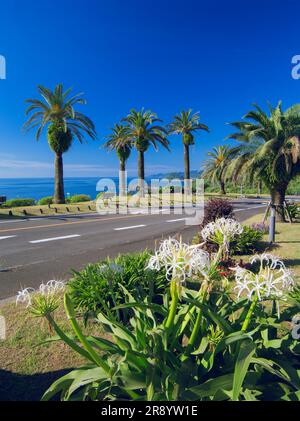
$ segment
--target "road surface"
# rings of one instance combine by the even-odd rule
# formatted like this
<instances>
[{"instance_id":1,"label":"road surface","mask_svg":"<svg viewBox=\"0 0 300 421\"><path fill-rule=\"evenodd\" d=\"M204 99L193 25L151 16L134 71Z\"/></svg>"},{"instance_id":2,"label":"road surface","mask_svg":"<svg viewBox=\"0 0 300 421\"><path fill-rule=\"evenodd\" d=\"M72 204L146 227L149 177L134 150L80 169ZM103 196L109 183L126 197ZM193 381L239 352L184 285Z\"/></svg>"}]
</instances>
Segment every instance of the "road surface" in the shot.
<instances>
[{"instance_id":1,"label":"road surface","mask_svg":"<svg viewBox=\"0 0 300 421\"><path fill-rule=\"evenodd\" d=\"M198 226L186 226L184 215L174 214L167 210L160 210L155 215L140 213L125 215L106 215L90 214L71 216L59 216L8 221L0 221L0 300L14 296L20 288L30 287L37 288L41 282L46 282L52 279L61 280L66 280L71 276L70 268L78 270L82 268L88 263L96 262L108 256L113 257L120 253L135 251L155 247L155 242L178 232L186 241L190 241L198 231ZM237 219L241 221L258 212L263 212L266 206L262 200L243 199L233 201Z\"/></svg>"}]
</instances>

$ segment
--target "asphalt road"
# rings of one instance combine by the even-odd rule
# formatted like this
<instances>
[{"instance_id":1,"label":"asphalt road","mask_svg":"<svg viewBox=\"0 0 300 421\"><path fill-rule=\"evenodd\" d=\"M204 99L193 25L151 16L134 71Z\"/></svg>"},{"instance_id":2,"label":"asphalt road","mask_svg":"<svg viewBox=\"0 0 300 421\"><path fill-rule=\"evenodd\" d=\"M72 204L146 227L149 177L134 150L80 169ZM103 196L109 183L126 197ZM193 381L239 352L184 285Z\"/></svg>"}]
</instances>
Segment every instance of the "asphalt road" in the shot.
<instances>
[{"instance_id":1,"label":"asphalt road","mask_svg":"<svg viewBox=\"0 0 300 421\"><path fill-rule=\"evenodd\" d=\"M174 211L162 210L153 215L141 213L126 215L105 215L91 214L71 216L60 216L41 218L32 218L10 221L0 221L0 300L14 296L20 288L31 287L37 287L42 282L46 282L51 279L66 280L70 277L70 268L78 270L86 265L108 256L113 257L120 253L135 251L147 248L154 248L156 242L171 235L178 233L187 241L191 240L198 230L198 226L189 226L185 224L185 215L174 214ZM241 221L256 213L263 212L266 206L262 200L243 199L233 201L237 219Z\"/></svg>"}]
</instances>

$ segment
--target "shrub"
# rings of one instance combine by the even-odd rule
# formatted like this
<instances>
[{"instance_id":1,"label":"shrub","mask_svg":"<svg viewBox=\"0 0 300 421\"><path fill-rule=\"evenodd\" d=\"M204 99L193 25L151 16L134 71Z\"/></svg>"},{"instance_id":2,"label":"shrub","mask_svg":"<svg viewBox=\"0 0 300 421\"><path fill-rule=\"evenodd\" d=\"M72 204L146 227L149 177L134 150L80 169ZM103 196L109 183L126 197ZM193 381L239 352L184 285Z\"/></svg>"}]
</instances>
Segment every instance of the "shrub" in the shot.
<instances>
[{"instance_id":1,"label":"shrub","mask_svg":"<svg viewBox=\"0 0 300 421\"><path fill-rule=\"evenodd\" d=\"M73 195L70 199L70 203L74 203L85 202L91 201L91 197L88 195L83 194L79 194L77 195Z\"/></svg>"},{"instance_id":2,"label":"shrub","mask_svg":"<svg viewBox=\"0 0 300 421\"><path fill-rule=\"evenodd\" d=\"M298 205L294 203L293 204L289 204L288 206L288 210L291 216L291 218L295 219L296 218L300 217L300 209L299 205Z\"/></svg>"},{"instance_id":3,"label":"shrub","mask_svg":"<svg viewBox=\"0 0 300 421\"><path fill-rule=\"evenodd\" d=\"M153 299L157 300L158 296L164 291L166 284L165 275L159 271L154 278L151 272L145 268L149 259L149 253L145 251L141 253L120 255L112 261L108 259L97 264L90 264L85 269L80 272L73 272L74 276L69 284L71 296L76 308L80 309L84 312L86 317L90 314L94 314L101 310L105 314L118 318L116 319L126 321L131 313L130 309L125 309L116 311L112 310L116 305L124 304L125 300L125 294L122 287L124 287L138 300L143 300L146 296L151 301Z\"/></svg>"},{"instance_id":4,"label":"shrub","mask_svg":"<svg viewBox=\"0 0 300 421\"><path fill-rule=\"evenodd\" d=\"M254 223L250 226L257 231L263 232L261 233L263 234L267 234L269 232L269 228L268 224L267 224L263 222L259 223Z\"/></svg>"},{"instance_id":5,"label":"shrub","mask_svg":"<svg viewBox=\"0 0 300 421\"><path fill-rule=\"evenodd\" d=\"M219 218L225 217L226 218L233 218L234 214L232 205L228 200L224 199L211 199L205 204L204 211L204 218L202 223L202 227L206 225L210 222L212 222Z\"/></svg>"},{"instance_id":6,"label":"shrub","mask_svg":"<svg viewBox=\"0 0 300 421\"><path fill-rule=\"evenodd\" d=\"M34 206L36 203L35 199L27 198L24 198L20 199L12 199L7 201L3 204L0 206L3 208L22 207L30 206Z\"/></svg>"},{"instance_id":7,"label":"shrub","mask_svg":"<svg viewBox=\"0 0 300 421\"><path fill-rule=\"evenodd\" d=\"M262 239L263 235L263 230L258 230L252 227L244 226L243 232L231 243L231 254L236 254L241 255L245 254L250 254L256 251L259 247L259 243Z\"/></svg>"},{"instance_id":8,"label":"shrub","mask_svg":"<svg viewBox=\"0 0 300 421\"><path fill-rule=\"evenodd\" d=\"M53 197L51 196L46 196L48 197L44 197L40 199L38 203L40 204L38 205L49 205L53 204Z\"/></svg>"}]
</instances>

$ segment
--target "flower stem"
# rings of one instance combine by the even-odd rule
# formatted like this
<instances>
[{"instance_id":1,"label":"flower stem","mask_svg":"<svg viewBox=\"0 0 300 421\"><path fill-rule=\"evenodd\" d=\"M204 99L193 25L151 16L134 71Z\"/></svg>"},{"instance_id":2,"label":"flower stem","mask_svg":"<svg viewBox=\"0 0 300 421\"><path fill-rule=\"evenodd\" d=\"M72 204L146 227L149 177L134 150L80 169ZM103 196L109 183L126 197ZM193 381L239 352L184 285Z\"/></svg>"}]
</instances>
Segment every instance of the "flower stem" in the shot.
<instances>
[{"instance_id":1,"label":"flower stem","mask_svg":"<svg viewBox=\"0 0 300 421\"><path fill-rule=\"evenodd\" d=\"M251 305L248 311L245 319L243 323L241 331L242 330L244 332L247 330L249 323L255 307L258 301L258 297L255 297L251 304Z\"/></svg>"},{"instance_id":2,"label":"flower stem","mask_svg":"<svg viewBox=\"0 0 300 421\"><path fill-rule=\"evenodd\" d=\"M189 340L187 349L189 350L194 346L197 336L198 338L200 327L201 329L202 313L202 309L199 309L194 327L193 329ZM205 301L206 297L206 290L204 290L204 292L202 296L201 303L202 303Z\"/></svg>"},{"instance_id":3,"label":"flower stem","mask_svg":"<svg viewBox=\"0 0 300 421\"><path fill-rule=\"evenodd\" d=\"M169 313L168 316L165 326L168 330L172 325L173 323L175 318L178 301L178 293L176 283L177 282L172 280L171 283L171 288L170 288L172 300Z\"/></svg>"}]
</instances>

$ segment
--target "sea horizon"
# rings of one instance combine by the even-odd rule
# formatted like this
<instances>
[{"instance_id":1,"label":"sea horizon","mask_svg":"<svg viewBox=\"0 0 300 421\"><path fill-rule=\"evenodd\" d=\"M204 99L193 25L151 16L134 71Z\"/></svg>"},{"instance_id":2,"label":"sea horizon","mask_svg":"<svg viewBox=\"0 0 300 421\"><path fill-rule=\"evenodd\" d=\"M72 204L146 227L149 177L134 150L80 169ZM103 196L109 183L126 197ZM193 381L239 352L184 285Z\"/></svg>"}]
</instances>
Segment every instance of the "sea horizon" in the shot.
<instances>
[{"instance_id":1,"label":"sea horizon","mask_svg":"<svg viewBox=\"0 0 300 421\"><path fill-rule=\"evenodd\" d=\"M5 196L8 200L18 198L31 198L37 200L47 196L53 196L54 190L54 177L36 177L20 178L16 177L14 178L0 178L0 196ZM119 178L115 176L92 177L89 176L85 177L64 177L64 188L66 197L75 195L76 194L84 194L89 195L91 199L95 199L99 191L96 190L97 182L100 180L107 178L114 180L118 191L118 184ZM169 174L155 174L144 177L146 181L152 178L162 178L167 176ZM128 176L127 181L129 182L137 177L132 176Z\"/></svg>"}]
</instances>

